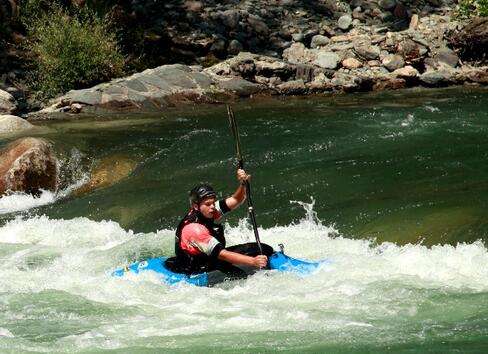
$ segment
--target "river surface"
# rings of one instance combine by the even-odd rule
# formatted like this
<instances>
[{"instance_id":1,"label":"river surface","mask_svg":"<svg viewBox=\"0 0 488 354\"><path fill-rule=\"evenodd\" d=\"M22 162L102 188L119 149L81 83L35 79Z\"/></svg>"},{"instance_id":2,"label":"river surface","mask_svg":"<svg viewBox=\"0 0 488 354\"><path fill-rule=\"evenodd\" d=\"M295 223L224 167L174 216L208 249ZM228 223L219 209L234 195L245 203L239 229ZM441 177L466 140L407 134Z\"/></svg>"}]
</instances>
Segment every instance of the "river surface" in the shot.
<instances>
[{"instance_id":1,"label":"river surface","mask_svg":"<svg viewBox=\"0 0 488 354\"><path fill-rule=\"evenodd\" d=\"M175 225L188 209L187 191L197 182L211 182L223 197L236 189L234 147L224 106L201 106L146 115L138 114L43 122L37 135L52 140L61 162L62 188L58 193L43 192L39 199L17 193L0 199L0 352L115 352L119 353L184 352L234 352L421 353L483 353L488 352L488 90L459 88L442 90L414 90L388 93L246 101L234 104L247 168L252 175L254 202L262 241L276 247L281 242L290 256L316 260L327 258L332 261L308 278L286 273L262 272L249 278L206 289L184 284L166 286L152 273L115 279L110 274L114 268L153 256L172 255ZM75 192L99 166L131 166L117 183L83 193ZM244 206L225 220L229 245L254 240ZM0 148L10 140L2 139Z\"/></svg>"}]
</instances>

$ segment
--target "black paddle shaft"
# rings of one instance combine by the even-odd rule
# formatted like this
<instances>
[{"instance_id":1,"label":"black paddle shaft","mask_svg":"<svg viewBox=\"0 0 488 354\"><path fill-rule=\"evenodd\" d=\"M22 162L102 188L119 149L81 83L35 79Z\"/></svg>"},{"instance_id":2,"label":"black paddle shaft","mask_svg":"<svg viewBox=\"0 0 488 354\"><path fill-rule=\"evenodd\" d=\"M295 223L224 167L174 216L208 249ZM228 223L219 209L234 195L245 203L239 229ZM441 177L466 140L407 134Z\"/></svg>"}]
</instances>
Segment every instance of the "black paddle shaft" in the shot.
<instances>
[{"instance_id":1,"label":"black paddle shaft","mask_svg":"<svg viewBox=\"0 0 488 354\"><path fill-rule=\"evenodd\" d=\"M246 192L246 198L248 209L248 213L253 229L255 238L261 255L263 254L263 252L259 236L255 214L252 201L251 192L251 188L250 183L247 179L244 183ZM238 166L239 169L244 169L244 162L242 156L241 150L240 139L236 120L232 109L228 104L227 108L230 126L235 141L236 147L236 151Z\"/></svg>"}]
</instances>

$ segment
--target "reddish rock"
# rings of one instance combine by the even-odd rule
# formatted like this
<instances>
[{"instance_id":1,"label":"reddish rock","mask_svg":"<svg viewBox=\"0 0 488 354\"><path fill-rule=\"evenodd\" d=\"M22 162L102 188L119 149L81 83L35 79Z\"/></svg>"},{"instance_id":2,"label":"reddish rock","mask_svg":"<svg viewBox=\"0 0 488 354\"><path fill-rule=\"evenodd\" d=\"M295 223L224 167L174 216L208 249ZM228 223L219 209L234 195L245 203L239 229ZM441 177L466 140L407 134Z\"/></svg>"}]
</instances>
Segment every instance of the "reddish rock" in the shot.
<instances>
[{"instance_id":1,"label":"reddish rock","mask_svg":"<svg viewBox=\"0 0 488 354\"><path fill-rule=\"evenodd\" d=\"M405 67L395 70L392 74L398 77L405 78L412 78L417 77L419 73L418 72L414 67L410 66L405 66Z\"/></svg>"},{"instance_id":2,"label":"reddish rock","mask_svg":"<svg viewBox=\"0 0 488 354\"><path fill-rule=\"evenodd\" d=\"M342 66L347 69L356 69L361 67L362 65L362 63L358 60L354 58L347 58L342 61Z\"/></svg>"},{"instance_id":3,"label":"reddish rock","mask_svg":"<svg viewBox=\"0 0 488 354\"><path fill-rule=\"evenodd\" d=\"M466 77L471 81L477 83L484 84L488 84L488 66L484 66L486 67L473 68L469 70L467 70Z\"/></svg>"},{"instance_id":4,"label":"reddish rock","mask_svg":"<svg viewBox=\"0 0 488 354\"><path fill-rule=\"evenodd\" d=\"M404 59L406 63L411 63L419 61L421 58L420 47L417 43L410 39L405 39L396 44L396 53L402 56Z\"/></svg>"},{"instance_id":5,"label":"reddish rock","mask_svg":"<svg viewBox=\"0 0 488 354\"><path fill-rule=\"evenodd\" d=\"M416 30L418 26L419 20L418 14L413 14L410 21L409 28L411 30Z\"/></svg>"},{"instance_id":6,"label":"reddish rock","mask_svg":"<svg viewBox=\"0 0 488 354\"><path fill-rule=\"evenodd\" d=\"M373 91L392 90L401 89L406 87L406 82L404 79L393 77L386 77L376 81L373 86Z\"/></svg>"},{"instance_id":7,"label":"reddish rock","mask_svg":"<svg viewBox=\"0 0 488 354\"><path fill-rule=\"evenodd\" d=\"M57 161L48 142L42 139L34 138L22 138L13 142L0 151L0 195L8 191L20 191L35 195L40 195L40 189L55 191L58 185L58 174Z\"/></svg>"}]
</instances>

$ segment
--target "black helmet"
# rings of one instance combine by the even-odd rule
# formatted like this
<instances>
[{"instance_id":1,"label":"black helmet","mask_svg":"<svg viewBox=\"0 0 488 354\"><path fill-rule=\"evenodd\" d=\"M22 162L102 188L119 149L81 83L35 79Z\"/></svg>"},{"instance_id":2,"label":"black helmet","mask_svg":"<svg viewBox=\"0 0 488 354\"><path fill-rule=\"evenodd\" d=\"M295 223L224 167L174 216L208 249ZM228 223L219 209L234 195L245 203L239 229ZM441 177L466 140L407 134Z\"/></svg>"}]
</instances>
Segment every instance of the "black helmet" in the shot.
<instances>
[{"instance_id":1,"label":"black helmet","mask_svg":"<svg viewBox=\"0 0 488 354\"><path fill-rule=\"evenodd\" d=\"M190 200L190 203L198 204L204 199L210 197L216 197L216 193L212 186L211 186L207 184L202 184L195 186L190 192L189 196Z\"/></svg>"}]
</instances>

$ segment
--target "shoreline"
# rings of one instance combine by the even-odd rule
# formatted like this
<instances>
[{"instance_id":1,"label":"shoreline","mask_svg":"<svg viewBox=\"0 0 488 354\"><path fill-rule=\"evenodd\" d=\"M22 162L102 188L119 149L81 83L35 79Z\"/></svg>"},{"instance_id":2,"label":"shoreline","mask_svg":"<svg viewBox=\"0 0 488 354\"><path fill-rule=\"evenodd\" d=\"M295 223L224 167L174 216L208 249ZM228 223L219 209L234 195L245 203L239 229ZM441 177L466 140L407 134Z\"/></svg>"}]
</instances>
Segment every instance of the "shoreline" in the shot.
<instances>
[{"instance_id":1,"label":"shoreline","mask_svg":"<svg viewBox=\"0 0 488 354\"><path fill-rule=\"evenodd\" d=\"M391 90L346 93L339 92L312 93L305 95L271 95L259 94L242 98L236 98L225 102L205 103L197 103L187 102L183 104L167 106L164 110L140 111L121 111L87 110L77 113L59 111L41 115L32 115L27 119L35 125L43 122L50 123L69 121L75 122L94 119L103 121L130 120L138 121L147 119L152 120L170 114L187 114L198 115L198 112L215 111L220 107L224 110L224 105L229 104L236 107L245 107L249 105L259 108L285 101L290 105L295 101L308 100L312 102L331 102L331 107L347 107L361 104L365 107L375 106L381 100L383 106L387 100L394 100L398 97L404 98L404 102L397 102L391 105L398 106L411 106L413 101L428 96L436 98L440 95L447 95L451 92L471 94L488 94L488 85L473 85L465 84L434 88L420 86Z\"/></svg>"},{"instance_id":2,"label":"shoreline","mask_svg":"<svg viewBox=\"0 0 488 354\"><path fill-rule=\"evenodd\" d=\"M358 0L347 8L331 8L321 22L318 9L292 12L298 4L291 2L281 8L275 8L266 2L259 5L264 18L249 13L239 7L221 12L210 6L206 8L196 7L189 10L195 17L188 21L196 27L199 16L217 27L212 30L235 29L216 42L227 44L219 49L208 49L227 53L227 58L207 68L201 65L169 64L159 66L83 89L73 90L53 99L40 110L27 112L21 116L31 120L49 119L58 113L78 114L82 113L97 114L144 112L163 112L171 107L202 104L225 104L239 99L266 96L304 96L346 93L391 91L415 87L432 88L453 87L461 85L487 86L488 82L488 63L485 58L477 61L465 54L474 44L468 40L469 36L488 29L488 21L485 17L462 20L454 17L455 4L449 2L427 10L413 7L408 9L396 1L363 2ZM240 33L244 31L248 39L257 38L262 42L269 39L269 48L260 47L255 50L244 42L239 46L230 47L232 37ZM3 101L8 102L7 115L19 111L13 97L4 90ZM275 19L269 14L276 10L283 18ZM294 20L285 29L284 22L285 18ZM394 23L401 20L402 29L395 29ZM482 49L486 40L482 34L479 42ZM206 17L202 14L212 14L215 9L217 15ZM177 38L191 40L181 33ZM198 64L203 57L191 62ZM304 15L310 22L300 20ZM274 47L282 49L273 52Z\"/></svg>"}]
</instances>

